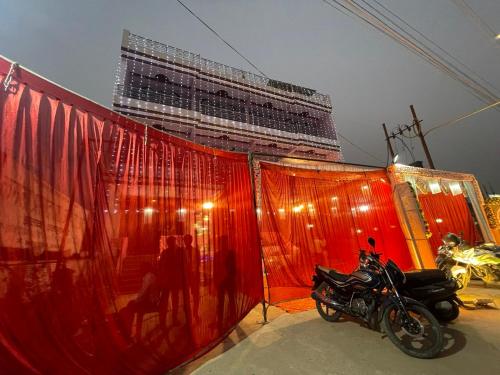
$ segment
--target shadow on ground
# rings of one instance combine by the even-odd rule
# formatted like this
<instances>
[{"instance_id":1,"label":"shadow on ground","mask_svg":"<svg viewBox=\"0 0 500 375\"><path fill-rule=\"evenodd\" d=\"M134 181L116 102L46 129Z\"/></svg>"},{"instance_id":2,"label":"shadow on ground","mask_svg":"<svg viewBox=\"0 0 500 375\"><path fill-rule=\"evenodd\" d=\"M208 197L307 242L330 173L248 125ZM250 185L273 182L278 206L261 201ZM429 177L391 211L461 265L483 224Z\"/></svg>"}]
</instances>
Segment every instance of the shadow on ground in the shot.
<instances>
[{"instance_id":1,"label":"shadow on ground","mask_svg":"<svg viewBox=\"0 0 500 375\"><path fill-rule=\"evenodd\" d=\"M230 350L199 368L194 374L328 374L380 374L435 375L478 374L500 374L500 330L497 326L500 319L500 310L478 310L474 311L462 310L461 316L457 322L444 327L445 339L445 348L439 357L431 360L421 360L407 356L392 345L389 339L377 332L360 325L358 321L344 320L340 323L329 323L321 319L315 310L297 314L284 314L270 324L255 332Z\"/></svg>"}]
</instances>

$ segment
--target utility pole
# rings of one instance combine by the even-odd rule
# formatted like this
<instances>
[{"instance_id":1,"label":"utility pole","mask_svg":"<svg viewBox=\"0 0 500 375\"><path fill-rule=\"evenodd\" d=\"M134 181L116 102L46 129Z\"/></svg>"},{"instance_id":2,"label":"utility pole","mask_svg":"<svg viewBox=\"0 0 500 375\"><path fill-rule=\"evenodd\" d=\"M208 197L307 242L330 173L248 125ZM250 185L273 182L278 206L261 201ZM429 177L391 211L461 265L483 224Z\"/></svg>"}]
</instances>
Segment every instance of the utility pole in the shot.
<instances>
[{"instance_id":1,"label":"utility pole","mask_svg":"<svg viewBox=\"0 0 500 375\"><path fill-rule=\"evenodd\" d=\"M387 131L385 123L382 124L384 131L385 135L386 139L385 137L387 143L389 152L391 156L391 160L394 160L395 155L393 150L392 145L390 141L390 138Z\"/></svg>"},{"instance_id":2,"label":"utility pole","mask_svg":"<svg viewBox=\"0 0 500 375\"><path fill-rule=\"evenodd\" d=\"M422 146L426 155L427 160L430 168L435 170L435 168L430 152L426 143L425 138L421 130L420 121L417 117L415 110L413 106L414 105L410 105L410 109L413 117L414 122L414 126L415 126L417 130L417 134L421 140Z\"/></svg>"}]
</instances>

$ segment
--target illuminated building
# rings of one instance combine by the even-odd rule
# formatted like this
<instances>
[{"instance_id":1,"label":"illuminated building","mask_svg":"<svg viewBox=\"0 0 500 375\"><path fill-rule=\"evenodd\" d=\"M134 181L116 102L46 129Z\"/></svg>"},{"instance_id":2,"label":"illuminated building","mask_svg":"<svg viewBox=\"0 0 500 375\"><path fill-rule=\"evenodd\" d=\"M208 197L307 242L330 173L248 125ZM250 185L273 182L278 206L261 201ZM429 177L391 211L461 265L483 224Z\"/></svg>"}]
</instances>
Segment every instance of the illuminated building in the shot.
<instances>
[{"instance_id":1,"label":"illuminated building","mask_svg":"<svg viewBox=\"0 0 500 375\"><path fill-rule=\"evenodd\" d=\"M123 34L120 63L117 73L113 104L115 110L153 127L200 144L230 150L246 152L257 152L274 155L316 158L328 160L343 160L332 117L332 107L330 97L310 89L271 79L202 58L198 55L135 35L125 30Z\"/></svg>"}]
</instances>

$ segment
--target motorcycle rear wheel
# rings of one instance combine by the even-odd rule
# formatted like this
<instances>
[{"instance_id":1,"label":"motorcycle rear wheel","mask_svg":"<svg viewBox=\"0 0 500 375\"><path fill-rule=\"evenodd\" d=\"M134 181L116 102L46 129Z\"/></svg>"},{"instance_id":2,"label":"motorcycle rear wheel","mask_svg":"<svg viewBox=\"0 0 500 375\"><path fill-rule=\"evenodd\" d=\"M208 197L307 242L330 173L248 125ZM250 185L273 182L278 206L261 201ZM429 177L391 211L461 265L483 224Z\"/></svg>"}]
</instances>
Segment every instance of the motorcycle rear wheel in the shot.
<instances>
[{"instance_id":1,"label":"motorcycle rear wheel","mask_svg":"<svg viewBox=\"0 0 500 375\"><path fill-rule=\"evenodd\" d=\"M418 333L410 333L403 321L403 314L395 304L390 305L383 311L382 328L393 344L406 354L413 357L424 359L433 358L437 356L443 348L444 343L442 329L437 320L427 308L419 304L409 303L404 306L412 319L412 322L419 327Z\"/></svg>"},{"instance_id":2,"label":"motorcycle rear wheel","mask_svg":"<svg viewBox=\"0 0 500 375\"><path fill-rule=\"evenodd\" d=\"M320 302L319 300L316 300L316 307L318 312L323 319L329 322L337 322L340 318L342 316L342 312L333 309Z\"/></svg>"},{"instance_id":3,"label":"motorcycle rear wheel","mask_svg":"<svg viewBox=\"0 0 500 375\"><path fill-rule=\"evenodd\" d=\"M335 322L339 320L342 314L342 312L336 310L330 307L323 303L318 299L316 301L316 307L318 312L323 319L329 322ZM327 284L323 282L316 291L323 297L331 298L333 291Z\"/></svg>"}]
</instances>

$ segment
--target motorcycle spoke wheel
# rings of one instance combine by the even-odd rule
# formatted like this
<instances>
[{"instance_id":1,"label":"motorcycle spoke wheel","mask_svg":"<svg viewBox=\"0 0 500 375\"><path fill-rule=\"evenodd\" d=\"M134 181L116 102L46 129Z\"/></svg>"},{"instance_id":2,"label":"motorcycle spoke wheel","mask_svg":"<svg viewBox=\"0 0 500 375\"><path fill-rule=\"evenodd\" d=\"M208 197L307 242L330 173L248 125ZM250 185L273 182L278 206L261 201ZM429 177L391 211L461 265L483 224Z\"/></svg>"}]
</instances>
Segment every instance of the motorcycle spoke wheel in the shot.
<instances>
[{"instance_id":1,"label":"motorcycle spoke wheel","mask_svg":"<svg viewBox=\"0 0 500 375\"><path fill-rule=\"evenodd\" d=\"M443 346L443 336L441 328L438 322L431 312L424 307L415 304L411 304L406 306L409 319L406 320L404 314L397 306L393 305L389 306L384 312L382 324L385 332L391 341L403 352L411 356L419 358L432 358L438 355Z\"/></svg>"},{"instance_id":2,"label":"motorcycle spoke wheel","mask_svg":"<svg viewBox=\"0 0 500 375\"><path fill-rule=\"evenodd\" d=\"M316 299L316 307L318 312L323 319L329 322L337 322L340 318L342 314L341 312L334 309L324 304L320 301ZM328 296L332 294L332 290L327 287L323 287L325 288L322 288L320 293L324 296Z\"/></svg>"}]
</instances>

